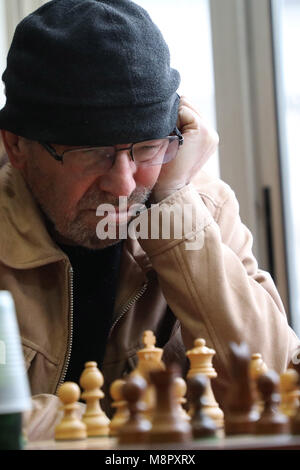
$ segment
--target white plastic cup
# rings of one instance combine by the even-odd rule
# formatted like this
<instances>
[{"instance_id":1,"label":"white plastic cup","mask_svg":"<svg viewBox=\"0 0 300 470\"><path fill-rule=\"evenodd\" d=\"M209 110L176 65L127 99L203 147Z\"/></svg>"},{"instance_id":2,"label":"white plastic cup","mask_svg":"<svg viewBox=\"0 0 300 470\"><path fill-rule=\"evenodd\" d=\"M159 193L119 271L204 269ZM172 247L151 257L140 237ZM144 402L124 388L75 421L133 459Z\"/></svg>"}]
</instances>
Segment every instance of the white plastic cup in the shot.
<instances>
[{"instance_id":1,"label":"white plastic cup","mask_svg":"<svg viewBox=\"0 0 300 470\"><path fill-rule=\"evenodd\" d=\"M31 408L31 397L28 379L22 349L14 302L10 291L0 291L0 414L6 414L22 412Z\"/></svg>"}]
</instances>

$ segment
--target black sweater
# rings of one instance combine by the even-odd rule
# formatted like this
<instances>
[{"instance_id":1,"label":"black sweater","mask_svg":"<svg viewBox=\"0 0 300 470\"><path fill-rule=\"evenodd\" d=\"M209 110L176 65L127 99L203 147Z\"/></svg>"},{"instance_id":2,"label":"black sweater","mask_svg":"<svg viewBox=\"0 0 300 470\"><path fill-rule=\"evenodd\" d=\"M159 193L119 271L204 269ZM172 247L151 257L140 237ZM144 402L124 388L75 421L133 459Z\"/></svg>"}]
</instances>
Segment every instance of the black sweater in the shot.
<instances>
[{"instance_id":1,"label":"black sweater","mask_svg":"<svg viewBox=\"0 0 300 470\"><path fill-rule=\"evenodd\" d=\"M100 369L104 357L107 339L112 323L112 319L119 271L122 242L101 250L91 250L81 247L59 245L68 256L73 269L73 297L74 301L73 314L73 336L71 356L65 380L73 381L77 383L84 368L84 363L88 361L96 361Z\"/></svg>"}]
</instances>

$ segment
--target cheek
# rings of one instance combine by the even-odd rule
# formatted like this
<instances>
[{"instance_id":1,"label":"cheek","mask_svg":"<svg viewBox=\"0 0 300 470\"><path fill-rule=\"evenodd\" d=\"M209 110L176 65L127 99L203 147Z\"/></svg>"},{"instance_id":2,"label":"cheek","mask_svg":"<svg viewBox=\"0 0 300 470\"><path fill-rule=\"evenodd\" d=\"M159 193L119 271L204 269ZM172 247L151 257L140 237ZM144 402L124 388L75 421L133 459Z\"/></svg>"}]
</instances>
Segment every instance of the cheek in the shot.
<instances>
[{"instance_id":1,"label":"cheek","mask_svg":"<svg viewBox=\"0 0 300 470\"><path fill-rule=\"evenodd\" d=\"M136 173L135 178L136 183L138 186L142 186L152 188L155 184L159 176L161 169L161 165L157 165L157 166L142 168L144 167L140 167Z\"/></svg>"},{"instance_id":2,"label":"cheek","mask_svg":"<svg viewBox=\"0 0 300 470\"><path fill-rule=\"evenodd\" d=\"M81 199L92 184L92 182L84 180L83 178L79 179L78 179L71 178L66 181L66 186L65 188L68 193L70 199L74 200L75 204Z\"/></svg>"},{"instance_id":3,"label":"cheek","mask_svg":"<svg viewBox=\"0 0 300 470\"><path fill-rule=\"evenodd\" d=\"M56 183L53 187L55 188L55 198L61 200L59 204L61 212L66 214L68 213L72 214L77 212L77 205L84 195L89 188L92 183L88 180L76 178L66 174L61 177L56 178Z\"/></svg>"}]
</instances>

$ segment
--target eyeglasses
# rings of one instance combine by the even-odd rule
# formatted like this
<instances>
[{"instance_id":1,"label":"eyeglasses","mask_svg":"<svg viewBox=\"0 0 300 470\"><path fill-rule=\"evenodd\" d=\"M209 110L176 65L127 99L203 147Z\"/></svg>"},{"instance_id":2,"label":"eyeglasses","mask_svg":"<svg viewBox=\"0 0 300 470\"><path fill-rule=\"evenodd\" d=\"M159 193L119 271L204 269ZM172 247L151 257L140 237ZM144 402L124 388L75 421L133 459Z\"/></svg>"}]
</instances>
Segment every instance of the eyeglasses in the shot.
<instances>
[{"instance_id":1,"label":"eyeglasses","mask_svg":"<svg viewBox=\"0 0 300 470\"><path fill-rule=\"evenodd\" d=\"M71 170L76 171L86 171L90 172L99 171L106 172L113 166L117 153L121 151L127 150L131 158L138 167L147 167L164 164L170 161L176 157L179 147L183 144L184 138L176 127L173 132L177 135L173 135L160 139L156 139L134 143L127 147L117 148L114 146L92 147L81 147L74 149L69 149L60 154L48 143L38 142L52 157L66 166Z\"/></svg>"}]
</instances>

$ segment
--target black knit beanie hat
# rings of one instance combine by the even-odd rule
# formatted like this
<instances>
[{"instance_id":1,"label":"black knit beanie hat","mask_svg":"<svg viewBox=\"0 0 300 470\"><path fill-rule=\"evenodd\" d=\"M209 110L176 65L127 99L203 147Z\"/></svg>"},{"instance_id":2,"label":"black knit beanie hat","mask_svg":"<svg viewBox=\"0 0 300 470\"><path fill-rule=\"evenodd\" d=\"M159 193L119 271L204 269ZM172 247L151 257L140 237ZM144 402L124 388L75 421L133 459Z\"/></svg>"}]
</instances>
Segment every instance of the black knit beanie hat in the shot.
<instances>
[{"instance_id":1,"label":"black knit beanie hat","mask_svg":"<svg viewBox=\"0 0 300 470\"><path fill-rule=\"evenodd\" d=\"M0 112L0 127L27 138L52 143L70 145L105 145L140 141L170 135L176 124L179 98L176 93L180 80L179 73L170 67L169 50L159 30L154 24L145 10L129 0L52 0L28 16L17 26L7 60L7 67L2 77L5 85L7 102Z\"/></svg>"}]
</instances>

